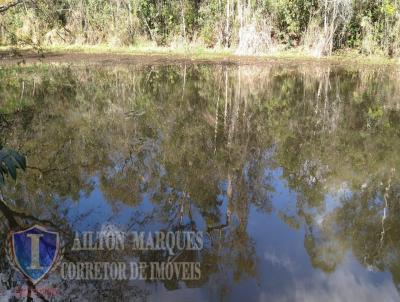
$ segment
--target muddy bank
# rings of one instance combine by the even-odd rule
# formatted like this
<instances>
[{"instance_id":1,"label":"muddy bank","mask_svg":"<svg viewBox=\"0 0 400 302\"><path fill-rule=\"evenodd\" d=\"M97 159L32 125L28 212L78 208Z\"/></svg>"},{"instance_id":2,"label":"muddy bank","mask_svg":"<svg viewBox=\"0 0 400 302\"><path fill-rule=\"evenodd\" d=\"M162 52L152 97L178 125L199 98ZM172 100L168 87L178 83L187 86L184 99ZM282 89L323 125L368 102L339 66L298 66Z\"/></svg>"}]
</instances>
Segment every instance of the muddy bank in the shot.
<instances>
[{"instance_id":1,"label":"muddy bank","mask_svg":"<svg viewBox=\"0 0 400 302\"><path fill-rule=\"evenodd\" d=\"M20 65L42 63L59 63L93 65L107 65L124 64L147 65L165 65L188 64L215 64L238 65L255 65L282 64L286 66L311 66L335 66L358 67L379 66L386 67L399 67L394 63L374 63L369 60L331 57L322 59L289 57L289 58L272 57L223 55L221 54L200 56L195 54L185 55L180 54L130 53L117 53L113 52L107 53L88 53L76 51L72 52L51 52L39 53L27 50L16 52L0 51L0 65L11 65L16 64Z\"/></svg>"}]
</instances>

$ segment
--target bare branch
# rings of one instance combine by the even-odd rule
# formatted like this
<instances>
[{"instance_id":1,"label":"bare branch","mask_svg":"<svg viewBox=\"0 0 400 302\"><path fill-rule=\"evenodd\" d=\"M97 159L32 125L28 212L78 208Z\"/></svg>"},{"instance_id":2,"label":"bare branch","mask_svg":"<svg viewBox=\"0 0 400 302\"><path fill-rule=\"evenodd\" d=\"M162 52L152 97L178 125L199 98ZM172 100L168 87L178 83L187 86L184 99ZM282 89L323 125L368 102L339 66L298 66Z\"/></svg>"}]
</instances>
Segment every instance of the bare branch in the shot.
<instances>
[{"instance_id":1,"label":"bare branch","mask_svg":"<svg viewBox=\"0 0 400 302\"><path fill-rule=\"evenodd\" d=\"M21 4L24 0L16 0L16 1L9 3L5 3L7 4L0 5L0 13L2 13L13 7L19 5L17 4Z\"/></svg>"}]
</instances>

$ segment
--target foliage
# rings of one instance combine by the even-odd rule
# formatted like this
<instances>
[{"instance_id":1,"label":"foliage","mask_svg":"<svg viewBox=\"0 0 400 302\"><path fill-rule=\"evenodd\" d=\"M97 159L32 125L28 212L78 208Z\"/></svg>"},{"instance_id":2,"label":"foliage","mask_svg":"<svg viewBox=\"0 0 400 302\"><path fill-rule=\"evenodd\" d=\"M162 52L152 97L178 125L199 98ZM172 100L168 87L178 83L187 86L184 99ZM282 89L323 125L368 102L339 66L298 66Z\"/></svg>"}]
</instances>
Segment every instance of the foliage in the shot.
<instances>
[{"instance_id":1,"label":"foliage","mask_svg":"<svg viewBox=\"0 0 400 302\"><path fill-rule=\"evenodd\" d=\"M222 46L235 48L239 45L242 53L250 34L257 42L255 46L250 45L249 53L266 52L271 51L271 45L281 45L286 48L305 46L312 53L326 55L337 49L352 47L366 54L385 54L389 56L400 56L400 5L398 1L390 0L377 1L325 0L197 0L181 0L177 1L155 0L59 0L55 2L47 0L34 1L26 0L5 10L0 19L0 39L3 44L92 44L102 43L117 46L130 45L146 39L158 45L173 45L177 42L182 43L200 43L208 47ZM241 41L245 31L249 32L245 41Z\"/></svg>"},{"instance_id":2,"label":"foliage","mask_svg":"<svg viewBox=\"0 0 400 302\"><path fill-rule=\"evenodd\" d=\"M15 150L7 149L0 145L0 186L4 185L6 176L11 176L15 181L17 176L17 169L26 170L26 158Z\"/></svg>"}]
</instances>

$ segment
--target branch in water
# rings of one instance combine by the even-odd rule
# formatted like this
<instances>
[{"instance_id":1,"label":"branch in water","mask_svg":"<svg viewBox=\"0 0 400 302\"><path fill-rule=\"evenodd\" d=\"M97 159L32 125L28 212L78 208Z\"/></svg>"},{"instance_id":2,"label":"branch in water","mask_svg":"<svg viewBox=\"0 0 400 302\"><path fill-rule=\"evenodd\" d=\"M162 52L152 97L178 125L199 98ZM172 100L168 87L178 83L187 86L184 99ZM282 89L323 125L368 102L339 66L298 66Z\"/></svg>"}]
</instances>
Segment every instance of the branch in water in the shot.
<instances>
[{"instance_id":1,"label":"branch in water","mask_svg":"<svg viewBox=\"0 0 400 302\"><path fill-rule=\"evenodd\" d=\"M54 228L58 229L57 225L55 225L52 221L41 219L39 219L31 215L16 211L12 209L8 206L4 200L2 195L0 191L0 211L2 212L12 228L16 227L20 226L19 225L15 217L18 217L22 219L26 219L31 220L49 225L53 227Z\"/></svg>"}]
</instances>

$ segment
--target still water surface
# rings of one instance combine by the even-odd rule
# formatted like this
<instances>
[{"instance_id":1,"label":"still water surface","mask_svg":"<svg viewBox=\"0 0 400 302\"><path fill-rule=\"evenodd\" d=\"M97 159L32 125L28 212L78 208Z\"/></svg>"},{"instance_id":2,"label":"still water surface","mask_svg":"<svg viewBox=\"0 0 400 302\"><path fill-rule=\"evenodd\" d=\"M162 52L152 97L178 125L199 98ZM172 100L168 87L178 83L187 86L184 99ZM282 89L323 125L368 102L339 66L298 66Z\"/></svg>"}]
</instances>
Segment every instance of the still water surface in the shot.
<instances>
[{"instance_id":1,"label":"still water surface","mask_svg":"<svg viewBox=\"0 0 400 302\"><path fill-rule=\"evenodd\" d=\"M1 136L6 145L19 150L28 157L28 170L19 174L17 183L8 182L3 196L11 209L31 215L27 218L14 217L21 226L50 222L57 227L66 241L77 231L100 231L106 225L112 225L122 231L157 230L194 230L208 232L207 241L202 251L180 255L182 261L201 261L201 279L193 281L63 281L58 269L37 287L57 289L52 301L354 301L400 301L400 71L381 67L353 69L302 63L297 66L276 65L183 64L125 65L46 64L21 67L9 66L0 67ZM15 288L26 284L22 276L10 266L6 256L6 236L10 229L10 217L1 212L0 299L7 301ZM69 258L105 261L162 260L162 254L132 251L116 252L72 252L67 245L64 252Z\"/></svg>"}]
</instances>

